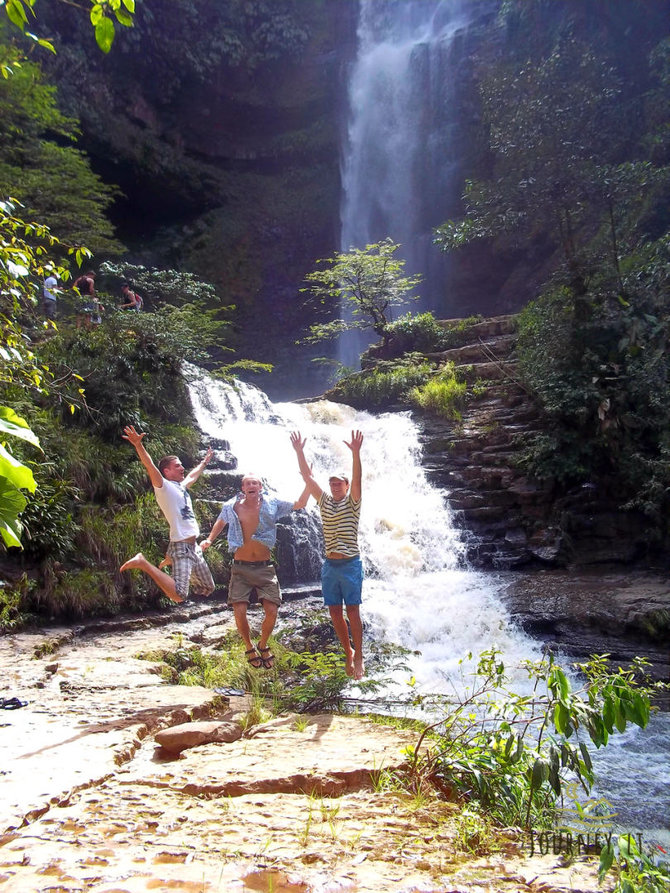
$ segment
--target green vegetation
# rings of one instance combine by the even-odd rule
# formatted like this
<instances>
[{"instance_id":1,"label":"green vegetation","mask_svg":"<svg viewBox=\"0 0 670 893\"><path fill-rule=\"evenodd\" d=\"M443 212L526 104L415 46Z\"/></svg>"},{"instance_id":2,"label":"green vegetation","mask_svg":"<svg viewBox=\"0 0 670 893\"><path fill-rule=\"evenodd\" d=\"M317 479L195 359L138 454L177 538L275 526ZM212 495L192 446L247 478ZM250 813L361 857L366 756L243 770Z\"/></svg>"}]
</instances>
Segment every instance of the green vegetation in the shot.
<instances>
[{"instance_id":1,"label":"green vegetation","mask_svg":"<svg viewBox=\"0 0 670 893\"><path fill-rule=\"evenodd\" d=\"M306 713L341 710L346 708L346 690L352 681L346 672L343 654L322 611L306 613L298 630L281 632L269 641L276 661L272 672L260 672L250 667L245 657L243 646L236 631L226 634L216 648L205 651L196 646L185 647L180 642L177 648L144 653L138 657L162 662L162 676L173 684L200 685L211 688L226 686L238 687L253 694L261 706L274 712L291 711ZM391 672L406 670L406 649L381 643L372 643L366 662L368 676L356 686L365 695L373 695L388 684Z\"/></svg>"},{"instance_id":2,"label":"green vegetation","mask_svg":"<svg viewBox=\"0 0 670 893\"><path fill-rule=\"evenodd\" d=\"M432 364L427 363L422 357L411 354L395 362L381 361L372 367L345 377L329 392L332 398L356 407L372 409L383 409L396 404L408 403L412 389L425 383L434 370Z\"/></svg>"},{"instance_id":3,"label":"green vegetation","mask_svg":"<svg viewBox=\"0 0 670 893\"><path fill-rule=\"evenodd\" d=\"M432 312L424 312L416 315L409 312L385 326L386 346L381 358L389 359L413 352L432 353L459 346L463 343L471 326L479 321L480 317L471 317L447 323L436 320ZM364 354L362 360L364 366L367 356L376 357L382 353L376 344Z\"/></svg>"},{"instance_id":4,"label":"green vegetation","mask_svg":"<svg viewBox=\"0 0 670 893\"><path fill-rule=\"evenodd\" d=\"M652 536L662 537L667 528L670 486L670 367L667 360L668 286L670 279L670 218L667 212L670 189L670 141L658 109L666 109L670 74L670 42L653 34L647 16L631 22L623 11L608 23L607 39L589 42L580 9L560 14L560 28L540 2L510 0L504 7L501 25L509 33L505 56L481 64L481 96L491 166L466 184L464 216L438 228L436 241L450 251L477 240L488 240L499 251L543 258L544 283L519 320L519 356L521 377L545 416L544 432L519 443L519 460L531 474L564 487L589 482L618 495L621 508L642 510L648 517ZM637 33L635 73L615 51L616 41L630 28Z\"/></svg>"},{"instance_id":5,"label":"green vegetation","mask_svg":"<svg viewBox=\"0 0 670 893\"><path fill-rule=\"evenodd\" d=\"M449 362L440 369L439 373L420 386L412 389L409 396L411 401L425 411L454 420L461 420L460 408L464 403L467 391L467 386L465 382L459 380L453 363Z\"/></svg>"},{"instance_id":6,"label":"green vegetation","mask_svg":"<svg viewBox=\"0 0 670 893\"><path fill-rule=\"evenodd\" d=\"M666 685L649 683L644 677L645 660L638 659L631 670L610 669L606 656L596 657L579 666L583 679L575 690L563 670L551 660L527 661L524 666L532 686L532 695L510 691L508 671L496 650L481 654L464 698L440 705L440 700L417 697L416 704L442 714L440 720L425 729L411 755L416 772L430 778L443 792L477 802L501 826L548 827L554 819L568 778L577 780L587 794L595 778L584 732L597 748L605 746L614 731L623 732L629 723L645 728L650 714L650 697ZM576 741L580 729L582 740ZM425 741L426 753L421 753Z\"/></svg>"},{"instance_id":7,"label":"green vegetation","mask_svg":"<svg viewBox=\"0 0 670 893\"><path fill-rule=\"evenodd\" d=\"M90 22L94 29L96 43L102 52L106 53L110 51L115 35L115 23L128 27L132 26L135 9L135 0L90 0L91 6L89 13ZM55 52L53 44L44 38L39 38L26 28L36 16L35 0L7 0L3 5L9 21L29 38L35 41L38 45Z\"/></svg>"},{"instance_id":8,"label":"green vegetation","mask_svg":"<svg viewBox=\"0 0 670 893\"><path fill-rule=\"evenodd\" d=\"M93 171L86 156L72 145L79 133L77 121L62 114L58 107L56 88L46 83L39 65L25 58L15 46L0 42L0 62L13 71L10 77L0 78L0 196L13 198L21 202L23 219L37 220L58 235L59 240L71 246L86 246L96 253L117 254L125 249L115 237L113 228L106 214L118 190L105 184Z\"/></svg>"},{"instance_id":9,"label":"green vegetation","mask_svg":"<svg viewBox=\"0 0 670 893\"><path fill-rule=\"evenodd\" d=\"M670 867L666 861L662 861L658 852L646 854L631 835L622 835L601 850L599 876L601 884L610 871L615 879L614 893L666 893L670 887Z\"/></svg>"},{"instance_id":10,"label":"green vegetation","mask_svg":"<svg viewBox=\"0 0 670 893\"><path fill-rule=\"evenodd\" d=\"M401 306L417 296L409 296L421 280L418 276L409 277L402 275L405 262L394 256L400 246L388 238L380 242L367 245L364 249L353 249L318 262L329 266L309 273L305 278L309 285L304 291L310 292L318 307L328 317L328 321L310 326L307 342L313 342L334 338L348 331L372 329L382 340L384 347L388 342L389 313L391 308Z\"/></svg>"}]
</instances>

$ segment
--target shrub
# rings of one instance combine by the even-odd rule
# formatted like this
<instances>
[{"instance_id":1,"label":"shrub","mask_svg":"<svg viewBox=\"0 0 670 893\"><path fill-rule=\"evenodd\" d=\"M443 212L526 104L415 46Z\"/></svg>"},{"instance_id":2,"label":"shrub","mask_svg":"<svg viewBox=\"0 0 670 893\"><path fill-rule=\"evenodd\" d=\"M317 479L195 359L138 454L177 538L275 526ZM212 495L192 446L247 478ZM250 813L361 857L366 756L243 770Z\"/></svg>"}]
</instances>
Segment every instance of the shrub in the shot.
<instances>
[{"instance_id":1,"label":"shrub","mask_svg":"<svg viewBox=\"0 0 670 893\"><path fill-rule=\"evenodd\" d=\"M392 359L412 352L427 353L439 352L462 345L467 338L468 329L481 318L471 317L446 323L438 321L431 312L416 314L410 313L405 314L386 326L387 343L383 351L383 359ZM362 356L362 362L365 366L366 359L382 356L381 345L374 345Z\"/></svg>"},{"instance_id":2,"label":"shrub","mask_svg":"<svg viewBox=\"0 0 670 893\"><path fill-rule=\"evenodd\" d=\"M373 409L385 408L395 403L407 402L409 394L412 388L424 383L434 370L430 364L414 356L410 355L401 362L381 362L371 369L367 369L344 378L329 392L332 399L346 403L355 407Z\"/></svg>"},{"instance_id":3,"label":"shrub","mask_svg":"<svg viewBox=\"0 0 670 893\"><path fill-rule=\"evenodd\" d=\"M552 658L523 663L533 690L532 697L511 691L505 665L496 649L480 654L476 670L459 700L433 697L429 704L420 694L415 703L429 707L433 714L441 712L441 719L425 729L411 754L417 774L428 777L452 798L455 794L480 803L494 821L503 826L545 827L551 822L567 781L578 781L587 792L593 783L594 775L586 737L598 748L604 746L615 731L624 732L629 722L644 728L649 720L652 693L669 688L665 683L648 683L645 674L646 661L636 658L630 670L611 669L605 655L579 665L583 677L576 687ZM424 740L429 746L425 755L419 756Z\"/></svg>"},{"instance_id":4,"label":"shrub","mask_svg":"<svg viewBox=\"0 0 670 893\"><path fill-rule=\"evenodd\" d=\"M465 400L467 389L466 383L458 381L453 362L449 362L439 374L418 387L413 388L409 395L412 403L424 410L449 419L460 420L461 416L459 410Z\"/></svg>"}]
</instances>

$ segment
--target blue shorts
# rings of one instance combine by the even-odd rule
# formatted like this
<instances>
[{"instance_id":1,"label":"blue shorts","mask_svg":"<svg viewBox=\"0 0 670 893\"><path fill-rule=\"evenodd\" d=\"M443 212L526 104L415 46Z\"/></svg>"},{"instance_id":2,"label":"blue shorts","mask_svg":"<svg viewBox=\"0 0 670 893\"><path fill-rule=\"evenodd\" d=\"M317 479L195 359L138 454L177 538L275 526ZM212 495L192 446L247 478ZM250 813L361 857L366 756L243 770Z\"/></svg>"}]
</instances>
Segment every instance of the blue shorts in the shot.
<instances>
[{"instance_id":1,"label":"blue shorts","mask_svg":"<svg viewBox=\"0 0 670 893\"><path fill-rule=\"evenodd\" d=\"M363 568L360 555L344 559L330 559L326 558L322 567L322 594L325 606L352 605L360 605L362 601Z\"/></svg>"}]
</instances>

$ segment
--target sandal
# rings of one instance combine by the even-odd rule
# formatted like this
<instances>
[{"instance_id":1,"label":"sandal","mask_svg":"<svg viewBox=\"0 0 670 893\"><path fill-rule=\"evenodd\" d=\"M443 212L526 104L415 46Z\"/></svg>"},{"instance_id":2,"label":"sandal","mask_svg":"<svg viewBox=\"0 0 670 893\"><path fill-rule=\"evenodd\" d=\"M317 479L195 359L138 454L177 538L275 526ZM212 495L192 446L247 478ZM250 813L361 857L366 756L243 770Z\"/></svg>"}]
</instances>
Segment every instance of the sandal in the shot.
<instances>
[{"instance_id":1,"label":"sandal","mask_svg":"<svg viewBox=\"0 0 670 893\"><path fill-rule=\"evenodd\" d=\"M265 665L264 661L254 646L250 649L245 651L245 655L249 664L254 668L258 669Z\"/></svg>"},{"instance_id":2,"label":"sandal","mask_svg":"<svg viewBox=\"0 0 670 893\"><path fill-rule=\"evenodd\" d=\"M258 650L261 656L262 666L266 669L272 669L274 666L274 656L268 646L263 648L259 648Z\"/></svg>"}]
</instances>

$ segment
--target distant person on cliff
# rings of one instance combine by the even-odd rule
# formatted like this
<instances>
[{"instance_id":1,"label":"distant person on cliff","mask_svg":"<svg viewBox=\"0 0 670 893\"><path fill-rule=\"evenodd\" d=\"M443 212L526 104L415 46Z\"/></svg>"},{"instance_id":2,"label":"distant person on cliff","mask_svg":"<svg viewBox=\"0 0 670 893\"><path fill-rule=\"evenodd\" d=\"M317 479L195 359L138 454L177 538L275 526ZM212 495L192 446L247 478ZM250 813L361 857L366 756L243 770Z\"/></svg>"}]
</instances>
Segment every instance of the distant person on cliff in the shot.
<instances>
[{"instance_id":1,"label":"distant person on cliff","mask_svg":"<svg viewBox=\"0 0 670 893\"><path fill-rule=\"evenodd\" d=\"M282 598L274 564L271 558L271 550L276 542L276 525L278 520L291 512L305 507L310 496L306 486L296 502L281 500L265 492L260 477L247 473L242 479L240 494L224 503L208 537L200 543L203 551L209 548L220 533L227 527L228 548L234 553L228 595L228 604L232 606L237 629L246 647L245 657L252 667L270 669L274 666L274 657L267 642L274 628ZM252 643L247 611L251 593L254 589L263 605L264 617L257 646Z\"/></svg>"},{"instance_id":2,"label":"distant person on cliff","mask_svg":"<svg viewBox=\"0 0 670 893\"><path fill-rule=\"evenodd\" d=\"M138 312L143 309L143 300L139 294L130 288L130 286L127 282L122 284L121 291L123 302L119 307L119 309Z\"/></svg>"},{"instance_id":3,"label":"distant person on cliff","mask_svg":"<svg viewBox=\"0 0 670 893\"><path fill-rule=\"evenodd\" d=\"M166 556L169 561L162 562L161 566L171 562L173 571L172 576L149 562L141 552L122 564L120 571L139 569L146 573L172 602L180 603L188 597L190 586L199 594L210 595L215 587L211 573L198 544L199 526L194 514L190 495L188 490L199 477L212 457L212 449L208 449L204 459L187 475L179 457L173 455L163 457L156 467L142 443L145 434L137 432L133 426L126 426L122 436L133 445L140 460L148 472L158 504L170 526L170 540Z\"/></svg>"},{"instance_id":4,"label":"distant person on cliff","mask_svg":"<svg viewBox=\"0 0 670 893\"><path fill-rule=\"evenodd\" d=\"M43 312L46 319L52 321L56 320L57 312L57 301L58 279L52 274L45 278L42 289L43 305Z\"/></svg>"},{"instance_id":5,"label":"distant person on cliff","mask_svg":"<svg viewBox=\"0 0 670 893\"><path fill-rule=\"evenodd\" d=\"M364 435L357 430L351 432L351 442L343 441L352 453L352 473L336 472L329 477L330 494L325 493L314 479L304 453L305 441L298 432L291 433L291 443L297 454L300 471L310 494L316 499L321 515L325 546L325 560L322 566L322 590L324 604L328 607L333 626L345 652L347 674L358 680L365 675L362 640L363 633L360 609L362 598L363 569L358 546L358 532L361 504L361 464L360 453ZM344 618L343 606L346 606L347 619Z\"/></svg>"},{"instance_id":6,"label":"distant person on cliff","mask_svg":"<svg viewBox=\"0 0 670 893\"><path fill-rule=\"evenodd\" d=\"M90 270L80 276L73 282L73 286L84 300L83 304L78 311L77 316L77 328L85 327L90 328L101 324L102 320L101 315L103 308L97 297L95 289L95 281L96 275L94 271Z\"/></svg>"}]
</instances>

